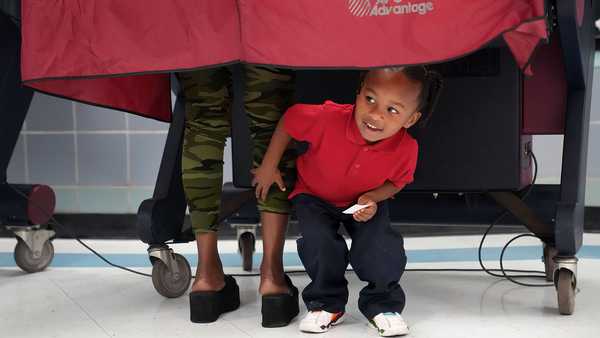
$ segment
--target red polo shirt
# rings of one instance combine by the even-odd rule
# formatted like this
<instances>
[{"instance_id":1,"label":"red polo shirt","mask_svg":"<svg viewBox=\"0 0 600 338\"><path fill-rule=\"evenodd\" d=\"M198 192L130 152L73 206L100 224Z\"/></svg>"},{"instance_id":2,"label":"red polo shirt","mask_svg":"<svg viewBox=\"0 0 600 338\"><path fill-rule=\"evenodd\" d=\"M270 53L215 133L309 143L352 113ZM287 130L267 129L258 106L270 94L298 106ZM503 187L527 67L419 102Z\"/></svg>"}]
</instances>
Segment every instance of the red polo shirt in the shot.
<instances>
[{"instance_id":1,"label":"red polo shirt","mask_svg":"<svg viewBox=\"0 0 600 338\"><path fill-rule=\"evenodd\" d=\"M302 193L314 195L338 207L344 207L356 202L360 195L380 186L388 180L400 188L413 181L418 152L418 145L415 139L403 129L392 137L369 145L361 135L353 117L354 105L343 105L328 101L321 105L295 104L284 115L284 129L295 140L306 141L310 144L308 151L299 157L297 161L298 178L294 189L290 195L290 198Z\"/></svg>"}]
</instances>

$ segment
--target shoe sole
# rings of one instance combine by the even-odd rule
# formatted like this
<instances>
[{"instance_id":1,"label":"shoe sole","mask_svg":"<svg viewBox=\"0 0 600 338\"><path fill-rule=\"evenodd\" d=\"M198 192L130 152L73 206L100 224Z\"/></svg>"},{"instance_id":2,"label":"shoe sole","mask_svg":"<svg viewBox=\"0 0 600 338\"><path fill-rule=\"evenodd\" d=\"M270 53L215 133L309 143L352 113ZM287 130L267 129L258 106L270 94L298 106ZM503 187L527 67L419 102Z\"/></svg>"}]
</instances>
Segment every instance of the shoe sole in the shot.
<instances>
[{"instance_id":1,"label":"shoe sole","mask_svg":"<svg viewBox=\"0 0 600 338\"><path fill-rule=\"evenodd\" d=\"M299 291L293 284L289 276L285 275L285 279L291 293L266 295L262 296L261 308L262 320L262 326L266 328L275 328L287 326L299 313Z\"/></svg>"},{"instance_id":2,"label":"shoe sole","mask_svg":"<svg viewBox=\"0 0 600 338\"><path fill-rule=\"evenodd\" d=\"M210 323L214 322L223 314L238 309L240 305L239 288L236 283L233 287L232 293L228 295L224 295L217 292L192 292L189 294L190 308L190 320L195 323Z\"/></svg>"},{"instance_id":3,"label":"shoe sole","mask_svg":"<svg viewBox=\"0 0 600 338\"><path fill-rule=\"evenodd\" d=\"M262 297L262 306L261 310L262 316L262 326L266 328L274 328L287 326L299 313L298 294L296 293L292 295L270 295Z\"/></svg>"},{"instance_id":4,"label":"shoe sole","mask_svg":"<svg viewBox=\"0 0 600 338\"><path fill-rule=\"evenodd\" d=\"M376 330L381 337L387 337L404 336L409 334L409 330L408 328L404 331L399 332L395 333L385 333L385 329L383 334L379 328L374 325L373 323L369 322L368 324L370 328L372 328Z\"/></svg>"}]
</instances>

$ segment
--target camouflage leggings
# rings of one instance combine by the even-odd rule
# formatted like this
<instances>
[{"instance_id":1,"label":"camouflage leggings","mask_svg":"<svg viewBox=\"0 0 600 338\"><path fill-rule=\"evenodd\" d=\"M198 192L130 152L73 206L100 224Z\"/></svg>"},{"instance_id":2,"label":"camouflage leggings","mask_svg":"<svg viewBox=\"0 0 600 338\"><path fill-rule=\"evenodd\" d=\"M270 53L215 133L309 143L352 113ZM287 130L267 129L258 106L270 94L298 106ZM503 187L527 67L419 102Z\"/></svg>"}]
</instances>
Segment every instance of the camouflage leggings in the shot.
<instances>
[{"instance_id":1,"label":"camouflage leggings","mask_svg":"<svg viewBox=\"0 0 600 338\"><path fill-rule=\"evenodd\" d=\"M223 183L223 155L226 139L230 134L231 109L232 103L231 91L232 78L230 69L225 66L211 69L179 73L178 78L183 88L186 100L185 113L186 117L182 159L182 180L189 208L194 233L216 231ZM264 66L244 66L245 81L244 106L249 119L251 137L254 141L253 160L255 168L260 164L276 126L282 114L291 104L293 93L293 72ZM273 186L265 202L259 202L258 207L260 211L279 213L289 213L288 196L291 186L284 192ZM288 150L280 163L280 169L287 180L294 175L295 165L293 154Z\"/></svg>"}]
</instances>

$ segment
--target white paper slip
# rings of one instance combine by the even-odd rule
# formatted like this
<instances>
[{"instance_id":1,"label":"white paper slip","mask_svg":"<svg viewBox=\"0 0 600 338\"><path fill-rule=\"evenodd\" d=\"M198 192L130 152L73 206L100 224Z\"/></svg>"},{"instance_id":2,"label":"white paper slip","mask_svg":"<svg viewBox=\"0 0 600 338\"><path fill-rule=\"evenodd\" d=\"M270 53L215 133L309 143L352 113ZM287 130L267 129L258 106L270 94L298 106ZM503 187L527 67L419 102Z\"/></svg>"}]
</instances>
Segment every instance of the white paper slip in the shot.
<instances>
[{"instance_id":1,"label":"white paper slip","mask_svg":"<svg viewBox=\"0 0 600 338\"><path fill-rule=\"evenodd\" d=\"M364 205L356 204L343 211L344 214L353 214L358 211L369 206L370 205Z\"/></svg>"}]
</instances>

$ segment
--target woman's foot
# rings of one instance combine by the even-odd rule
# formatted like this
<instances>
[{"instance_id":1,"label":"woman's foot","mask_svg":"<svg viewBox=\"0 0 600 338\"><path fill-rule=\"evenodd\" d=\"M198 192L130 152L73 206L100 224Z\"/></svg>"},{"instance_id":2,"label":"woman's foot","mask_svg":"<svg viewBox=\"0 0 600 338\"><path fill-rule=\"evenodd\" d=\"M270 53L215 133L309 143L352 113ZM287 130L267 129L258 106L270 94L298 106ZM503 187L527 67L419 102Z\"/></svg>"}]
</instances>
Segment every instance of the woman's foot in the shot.
<instances>
[{"instance_id":1,"label":"woman's foot","mask_svg":"<svg viewBox=\"0 0 600 338\"><path fill-rule=\"evenodd\" d=\"M190 308L190 318L192 322L199 323L209 323L217 320L221 314L237 309L240 304L239 288L234 278L230 276L224 275L222 265L218 255L217 244L217 237L216 233L200 233L196 235L198 249L198 266L196 272L196 279L189 294Z\"/></svg>"},{"instance_id":2,"label":"woman's foot","mask_svg":"<svg viewBox=\"0 0 600 338\"><path fill-rule=\"evenodd\" d=\"M290 293L290 290L287 284L283 275L276 279L270 276L262 276L261 274L261 279L259 289L259 293L264 296L264 295L279 294Z\"/></svg>"},{"instance_id":3,"label":"woman's foot","mask_svg":"<svg viewBox=\"0 0 600 338\"><path fill-rule=\"evenodd\" d=\"M286 287L285 287L283 292L267 294L262 296L262 305L261 309L262 317L262 326L267 328L282 327L287 326L299 313L298 289L294 286L291 280L288 276L285 276Z\"/></svg>"},{"instance_id":4,"label":"woman's foot","mask_svg":"<svg viewBox=\"0 0 600 338\"><path fill-rule=\"evenodd\" d=\"M199 323L208 323L216 321L221 314L237 309L240 305L240 301L239 288L234 278L230 276L224 276L224 285L219 291L193 291L189 294L190 304L190 318L192 322Z\"/></svg>"},{"instance_id":5,"label":"woman's foot","mask_svg":"<svg viewBox=\"0 0 600 338\"><path fill-rule=\"evenodd\" d=\"M192 292L199 291L217 291L222 289L225 285L224 274L217 248L217 234L212 232L205 233L200 233L196 234L196 238L198 253L198 263L195 274L195 278L191 290Z\"/></svg>"},{"instance_id":6,"label":"woman's foot","mask_svg":"<svg viewBox=\"0 0 600 338\"><path fill-rule=\"evenodd\" d=\"M219 265L215 264L216 266L211 269L203 269L199 266L197 267L194 281L192 285L191 291L217 291L222 289L225 285L224 274L222 270Z\"/></svg>"},{"instance_id":7,"label":"woman's foot","mask_svg":"<svg viewBox=\"0 0 600 338\"><path fill-rule=\"evenodd\" d=\"M283 261L282 257L285 239L285 233L288 219L288 215L268 212L261 212L261 217L263 244L263 257L260 268L261 276L259 291L260 295L279 294L289 292L288 286L284 276Z\"/></svg>"},{"instance_id":8,"label":"woman's foot","mask_svg":"<svg viewBox=\"0 0 600 338\"><path fill-rule=\"evenodd\" d=\"M298 289L294 287L290 279L284 273L282 256L284 247L285 234L288 218L287 214L281 214L266 212L261 212L261 222L263 229L263 258L260 269L261 273L261 279L259 288L259 292L262 296L262 305L261 310L263 327L280 327L288 325L299 312L298 295Z\"/></svg>"}]
</instances>

